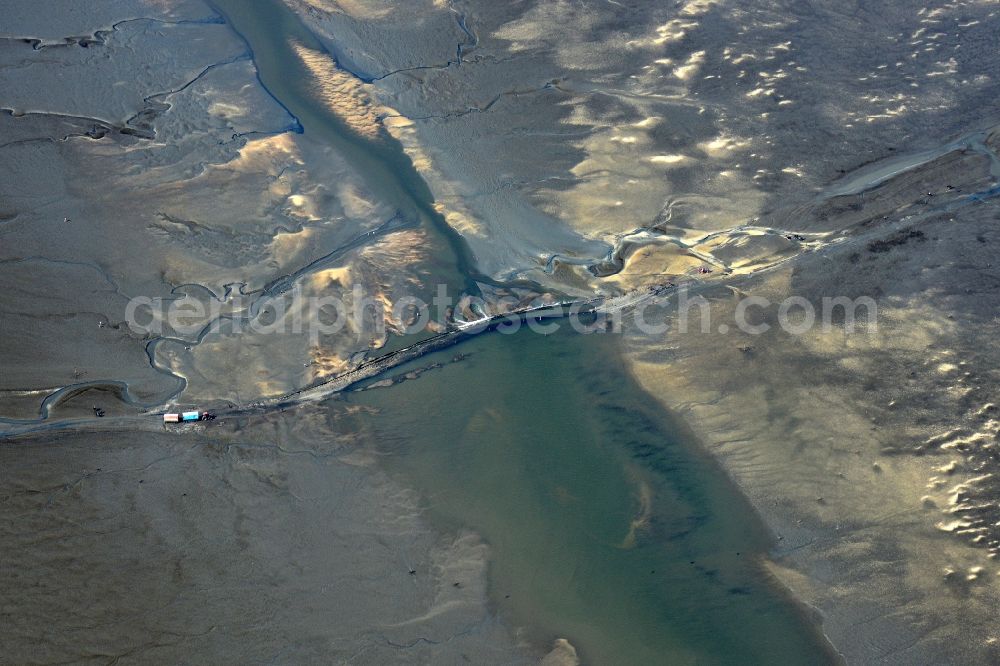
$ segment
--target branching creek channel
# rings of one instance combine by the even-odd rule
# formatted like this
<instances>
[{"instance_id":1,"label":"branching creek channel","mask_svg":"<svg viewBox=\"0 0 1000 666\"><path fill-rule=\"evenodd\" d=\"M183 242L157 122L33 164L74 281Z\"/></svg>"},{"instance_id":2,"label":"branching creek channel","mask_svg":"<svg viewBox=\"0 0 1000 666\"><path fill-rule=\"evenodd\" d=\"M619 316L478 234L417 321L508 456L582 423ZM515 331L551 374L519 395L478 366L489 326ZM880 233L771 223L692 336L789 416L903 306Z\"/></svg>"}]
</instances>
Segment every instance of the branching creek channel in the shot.
<instances>
[{"instance_id":1,"label":"branching creek channel","mask_svg":"<svg viewBox=\"0 0 1000 666\"><path fill-rule=\"evenodd\" d=\"M838 661L822 634L816 617L781 590L762 563L773 539L731 481L685 429L634 383L624 368L616 335L582 335L563 325L556 333L542 336L526 330L510 335L453 333L419 352L398 357L389 365L401 374L433 364L435 370L374 390L362 390L386 369L350 382L352 390L319 392L311 400L333 410L346 404L369 406L343 421L346 426L371 434L387 472L421 494L428 519L442 531L473 530L490 546L489 593L499 618L545 652L556 638L567 638L587 664L770 663L829 663ZM277 0L214 0L213 6L248 45L264 88L298 120L298 128L309 140L327 143L343 156L375 195L425 228L432 250L429 284L447 284L453 293L478 293L478 283L509 287L478 273L469 247L434 208L431 192L397 142L389 136L363 137L353 132L324 106L310 85L312 77L294 51L293 42L323 53L329 52L298 18ZM25 424L23 430L134 427L139 421L161 427L154 415ZM293 395L220 413L219 420L247 418L246 412L269 410L294 419L296 402L310 397ZM462 363L448 363L455 353L442 348L461 342ZM174 429L181 438L188 425Z\"/></svg>"}]
</instances>

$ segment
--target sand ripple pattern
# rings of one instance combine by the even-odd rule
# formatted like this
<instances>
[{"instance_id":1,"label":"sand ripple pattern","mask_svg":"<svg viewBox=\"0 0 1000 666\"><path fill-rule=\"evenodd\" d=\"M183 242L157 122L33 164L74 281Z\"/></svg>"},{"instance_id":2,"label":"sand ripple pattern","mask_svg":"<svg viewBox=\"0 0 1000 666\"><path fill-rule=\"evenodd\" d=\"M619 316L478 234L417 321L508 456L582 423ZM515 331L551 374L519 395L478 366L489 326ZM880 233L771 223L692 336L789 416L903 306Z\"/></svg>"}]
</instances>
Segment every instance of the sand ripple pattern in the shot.
<instances>
[{"instance_id":1,"label":"sand ripple pattern","mask_svg":"<svg viewBox=\"0 0 1000 666\"><path fill-rule=\"evenodd\" d=\"M325 106L336 115L355 132L369 138L378 138L381 132L379 108L373 101L366 88L365 84L347 72L338 68L336 62L330 54L308 48L298 43L292 43L295 52L314 77L315 93Z\"/></svg>"}]
</instances>

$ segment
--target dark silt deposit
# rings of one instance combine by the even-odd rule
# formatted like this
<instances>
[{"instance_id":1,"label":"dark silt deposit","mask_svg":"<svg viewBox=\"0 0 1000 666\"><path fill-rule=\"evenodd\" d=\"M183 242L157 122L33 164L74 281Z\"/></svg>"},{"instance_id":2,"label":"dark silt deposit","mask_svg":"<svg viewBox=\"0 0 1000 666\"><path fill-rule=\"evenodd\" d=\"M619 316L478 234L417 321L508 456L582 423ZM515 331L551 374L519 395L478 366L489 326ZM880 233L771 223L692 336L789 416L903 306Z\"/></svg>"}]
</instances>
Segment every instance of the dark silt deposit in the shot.
<instances>
[{"instance_id":1,"label":"dark silt deposit","mask_svg":"<svg viewBox=\"0 0 1000 666\"><path fill-rule=\"evenodd\" d=\"M721 0L607 2L436 0L114 0L97 7L0 1L0 582L0 663L443 663L642 664L997 663L1000 653L994 612L1000 600L996 316L1000 120L995 111L999 9L988 3L890 3L846 9L834 0L749 7ZM861 321L844 309L804 327L797 303L874 303ZM411 299L432 303L425 325Z\"/></svg>"}]
</instances>

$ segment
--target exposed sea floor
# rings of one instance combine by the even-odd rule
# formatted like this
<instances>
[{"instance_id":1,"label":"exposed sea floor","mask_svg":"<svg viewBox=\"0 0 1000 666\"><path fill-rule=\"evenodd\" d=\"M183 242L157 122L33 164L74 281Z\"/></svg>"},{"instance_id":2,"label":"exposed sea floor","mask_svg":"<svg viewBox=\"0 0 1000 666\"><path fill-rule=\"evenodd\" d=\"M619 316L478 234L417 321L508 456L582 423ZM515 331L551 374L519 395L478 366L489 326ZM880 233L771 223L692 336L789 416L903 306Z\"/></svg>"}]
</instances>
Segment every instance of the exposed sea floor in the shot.
<instances>
[{"instance_id":1,"label":"exposed sea floor","mask_svg":"<svg viewBox=\"0 0 1000 666\"><path fill-rule=\"evenodd\" d=\"M5 663L316 663L537 663L535 652L515 640L485 605L486 546L474 534L442 534L429 526L415 494L379 472L343 425L319 410L301 410L293 416L222 424L208 432L138 432L134 429L57 433L6 443L1 449L4 510L0 530L4 553L0 645Z\"/></svg>"},{"instance_id":2,"label":"exposed sea floor","mask_svg":"<svg viewBox=\"0 0 1000 666\"><path fill-rule=\"evenodd\" d=\"M6 511L1 525L6 562L4 655L16 662L118 659L119 663L184 660L194 653L233 664L264 661L490 663L529 662L552 650L552 658L589 663L822 663L834 660L811 614L780 592L760 559L770 539L716 462L698 452L622 372L611 336L527 332L483 337L401 368L398 374L327 402L262 416L226 419L176 432L123 430L44 434L15 440L2 449Z\"/></svg>"},{"instance_id":3,"label":"exposed sea floor","mask_svg":"<svg viewBox=\"0 0 1000 666\"><path fill-rule=\"evenodd\" d=\"M813 618L782 592L759 561L768 537L724 476L662 419L621 371L611 337L493 335L465 345L461 362L322 406L305 406L271 416L221 420L209 427L166 434L142 409L167 399L237 402L297 384L280 374L301 340L263 337L250 345L275 356L267 379L241 383L238 354L246 339L224 325L242 312L234 302L224 317L184 334L148 339L145 353L163 389L111 372L76 383L44 403L37 426L30 425L44 388L11 391L7 423L35 430L4 448L7 510L3 533L12 560L6 570L4 652L16 660L180 660L196 651L230 662L307 659L502 662L542 658L566 662L723 661L743 655L808 663L832 658ZM251 61L272 100L225 111L236 116L264 104L280 119L274 137L291 132L302 155L332 147L373 202L354 209L399 223L377 225L375 237L420 232L422 252L400 254L390 273L419 275L419 285L479 286L464 245L432 207L429 193L396 141L379 130L372 137L328 109L288 38L318 49L293 13L264 4L255 12L237 3L239 38L225 64L208 64L184 90L230 66L237 79ZM348 233L302 222L287 230L286 212L278 234L309 232L320 259L276 279L236 270L181 268L199 276L164 292L227 301L234 291L251 297L251 312L295 282L337 270L365 245L352 244ZM90 271L100 278L98 304L121 309L125 297L100 254L93 262L33 255L9 260L16 297L7 307L32 312L32 284L47 278L69 313L80 298L57 286L57 271ZM166 236L179 254L177 232L195 234L202 252L222 252L223 238L247 238L236 222L223 233L201 219L213 209L185 184L185 196L149 230ZM50 350L6 380L19 388L52 376ZM156 116L184 110L177 101L148 115L148 152L156 155L167 132ZM280 187L295 208L319 207L323 199ZM127 325L95 316L90 328L128 333ZM80 422L92 402L100 403L106 421ZM82 603L92 608L82 634L75 621ZM374 267L365 272L381 285L396 278ZM203 163L190 172L196 182L215 169ZM263 136L263 151L293 152ZM60 223L73 230L81 217L69 210ZM190 28L214 31L223 23L203 21ZM142 591L128 604L115 601L128 590ZM83 379L93 368L80 362L73 379ZM122 279L141 285L121 260ZM87 279L66 276L86 292ZM472 447L456 462L456 447ZM111 150L107 159L132 159Z\"/></svg>"},{"instance_id":4,"label":"exposed sea floor","mask_svg":"<svg viewBox=\"0 0 1000 666\"><path fill-rule=\"evenodd\" d=\"M0 29L0 533L0 660L15 663L827 663L992 663L999 659L997 457L994 233L1000 166L995 84L997 7L988 3L893 3L847 10L837 2L742 7L720 1L609 3L343 0L232 1L125 0L83 10L56 2L8 3ZM671 326L652 336L626 315L620 334L486 332L317 402L282 398L444 328L408 335L402 315L352 317L340 331L314 335L293 326L303 297L337 297L350 315L367 311L359 293L390 306L412 295L428 301L443 284L465 320L531 302L627 293L670 283L704 298L709 325L683 328L677 289L663 292L645 318ZM796 334L781 328L778 302L787 297L875 297L879 322L853 331L843 319ZM135 296L200 306L154 333L129 325ZM158 413L181 406L218 409L217 421L165 428ZM770 299L750 316L768 331L750 336L733 325L748 294Z\"/></svg>"}]
</instances>

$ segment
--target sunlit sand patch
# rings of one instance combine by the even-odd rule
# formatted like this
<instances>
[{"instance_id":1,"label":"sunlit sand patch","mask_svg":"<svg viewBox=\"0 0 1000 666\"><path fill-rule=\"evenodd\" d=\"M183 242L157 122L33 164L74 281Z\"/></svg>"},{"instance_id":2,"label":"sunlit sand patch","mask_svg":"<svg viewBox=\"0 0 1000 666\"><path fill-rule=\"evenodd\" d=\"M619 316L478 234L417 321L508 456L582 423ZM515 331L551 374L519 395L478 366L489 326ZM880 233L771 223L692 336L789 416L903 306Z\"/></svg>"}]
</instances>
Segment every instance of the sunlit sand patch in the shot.
<instances>
[{"instance_id":1,"label":"sunlit sand patch","mask_svg":"<svg viewBox=\"0 0 1000 666\"><path fill-rule=\"evenodd\" d=\"M386 211L379 211L376 203L363 197L364 191L358 183L352 180L344 180L331 184L335 193L333 198L327 185L305 172L290 177L286 171L278 180L278 184L286 185L290 193L286 196L286 204L283 209L285 214L290 218L300 220L304 223L337 223L345 215L353 220L362 220L369 221L377 218Z\"/></svg>"},{"instance_id":2,"label":"sunlit sand patch","mask_svg":"<svg viewBox=\"0 0 1000 666\"><path fill-rule=\"evenodd\" d=\"M443 215L447 224L465 237L485 237L486 231L484 225L475 218L473 213L466 208L461 198L456 196L450 196L435 205L436 210Z\"/></svg>"},{"instance_id":3,"label":"sunlit sand patch","mask_svg":"<svg viewBox=\"0 0 1000 666\"><path fill-rule=\"evenodd\" d=\"M219 101L215 101L210 104L208 108L208 112L213 115L217 115L228 119L247 115L247 109L233 104Z\"/></svg>"},{"instance_id":4,"label":"sunlit sand patch","mask_svg":"<svg viewBox=\"0 0 1000 666\"><path fill-rule=\"evenodd\" d=\"M886 351L923 353L937 340L945 336L954 334L955 324L938 311L923 304L913 303L904 308L891 307L884 300L877 303L877 326L870 326L867 321L868 313L866 308L856 309L855 334L846 334L842 326L837 325L825 327L821 325L814 326L796 339L813 353L829 358L834 356L851 371L859 371L871 366L863 365L864 355L879 351ZM817 320L821 324L822 304L816 304ZM892 331L891 335L885 334L888 329Z\"/></svg>"},{"instance_id":5,"label":"sunlit sand patch","mask_svg":"<svg viewBox=\"0 0 1000 666\"><path fill-rule=\"evenodd\" d=\"M709 157L714 158L726 158L731 157L734 152L746 149L750 147L751 143L749 139L744 139L721 133L718 137L698 144L698 148Z\"/></svg>"},{"instance_id":6,"label":"sunlit sand patch","mask_svg":"<svg viewBox=\"0 0 1000 666\"><path fill-rule=\"evenodd\" d=\"M236 158L218 166L219 169L244 172L264 172L273 175L277 175L281 168L290 163L302 165L303 161L292 134L285 133L272 136L252 139L246 142L240 149Z\"/></svg>"},{"instance_id":7,"label":"sunlit sand patch","mask_svg":"<svg viewBox=\"0 0 1000 666\"><path fill-rule=\"evenodd\" d=\"M377 214L380 205L359 183L348 181L341 181L336 184L336 196L348 217L363 219L372 217Z\"/></svg>"},{"instance_id":8,"label":"sunlit sand patch","mask_svg":"<svg viewBox=\"0 0 1000 666\"><path fill-rule=\"evenodd\" d=\"M407 229L379 239L376 243L364 247L361 251L360 256L369 260L374 264L383 265L387 268L392 267L414 267L427 258L427 244L426 233L421 229ZM386 270L386 274L392 274L391 270Z\"/></svg>"},{"instance_id":9,"label":"sunlit sand patch","mask_svg":"<svg viewBox=\"0 0 1000 666\"><path fill-rule=\"evenodd\" d=\"M724 61L726 61L730 64L736 66L743 64L750 61L757 60L757 56L755 54L747 52L737 54L733 47L726 46L723 50L722 56Z\"/></svg>"},{"instance_id":10,"label":"sunlit sand patch","mask_svg":"<svg viewBox=\"0 0 1000 666\"><path fill-rule=\"evenodd\" d=\"M554 643L553 648L540 662L540 666L579 666L580 662L575 648L568 640L561 638L557 638Z\"/></svg>"},{"instance_id":11,"label":"sunlit sand patch","mask_svg":"<svg viewBox=\"0 0 1000 666\"><path fill-rule=\"evenodd\" d=\"M628 531L618 548L629 549L634 548L636 544L638 533L647 528L652 516L653 488L633 470L630 469L632 480L635 484L635 498L638 505L636 515L630 522Z\"/></svg>"},{"instance_id":12,"label":"sunlit sand patch","mask_svg":"<svg viewBox=\"0 0 1000 666\"><path fill-rule=\"evenodd\" d=\"M239 402L284 394L322 378L327 378L349 369L358 362L360 353L382 348L390 335L399 333L404 323L392 317L395 299L410 294L410 287L421 284L414 262L423 259L421 233L416 232L399 232L408 240L394 243L386 239L362 250L341 264L305 275L297 282L298 291L261 303L260 313L273 313L275 320L262 321L257 329L248 322L241 325L241 332L234 335L227 328L210 334L197 346L189 347L171 343L158 349L158 360L189 380L184 397L190 400L221 398ZM310 229L306 229L278 240L285 253L308 252ZM312 297L334 298L342 307L315 312L320 303ZM361 301L356 300L355 285L360 286ZM326 329L317 329L316 315ZM375 321L379 311L374 306L381 306L381 321ZM341 323L335 327L336 317L342 317Z\"/></svg>"},{"instance_id":13,"label":"sunlit sand patch","mask_svg":"<svg viewBox=\"0 0 1000 666\"><path fill-rule=\"evenodd\" d=\"M751 98L770 96L775 93L775 89L770 87L762 86L754 89L744 94L746 97Z\"/></svg>"},{"instance_id":14,"label":"sunlit sand patch","mask_svg":"<svg viewBox=\"0 0 1000 666\"><path fill-rule=\"evenodd\" d=\"M383 111L373 101L365 83L338 67L336 62L330 54L314 50L297 43L292 43L293 49L313 76L314 91L325 106L353 130L361 135L371 138L377 137L382 129L379 118Z\"/></svg>"},{"instance_id":15,"label":"sunlit sand patch","mask_svg":"<svg viewBox=\"0 0 1000 666\"><path fill-rule=\"evenodd\" d=\"M321 219L317 213L317 209L313 197L307 195L296 193L298 194L290 194L287 198L288 205L286 208L286 214L292 217L299 218L307 222L314 222Z\"/></svg>"},{"instance_id":16,"label":"sunlit sand patch","mask_svg":"<svg viewBox=\"0 0 1000 666\"><path fill-rule=\"evenodd\" d=\"M887 108L880 113L867 115L864 119L870 123L879 120L891 119L892 118L903 114L908 111L906 104L893 108Z\"/></svg>"},{"instance_id":17,"label":"sunlit sand patch","mask_svg":"<svg viewBox=\"0 0 1000 666\"><path fill-rule=\"evenodd\" d=\"M169 366L172 372L186 378L188 383L181 399L192 401L227 400L238 404L261 397L281 395L306 382L308 376L304 367L305 351L288 339L281 339L269 335L267 340L245 333L241 336L209 335L197 346L190 349L174 344L161 345L157 350L157 359L160 364Z\"/></svg>"},{"instance_id":18,"label":"sunlit sand patch","mask_svg":"<svg viewBox=\"0 0 1000 666\"><path fill-rule=\"evenodd\" d=\"M686 35L690 29L699 25L695 22L675 19L655 29L658 36L651 41L657 45L681 41Z\"/></svg>"},{"instance_id":19,"label":"sunlit sand patch","mask_svg":"<svg viewBox=\"0 0 1000 666\"><path fill-rule=\"evenodd\" d=\"M655 121L613 125L591 115L584 104L577 104L567 123L608 129L594 133L578 145L587 153L585 157L570 170L579 181L571 190L551 192L552 201L539 203L543 210L553 216L567 221L576 229L592 234L621 234L655 218L663 204L662 195L650 192L649 181L659 180L664 166L683 167L683 156L662 155L655 159L656 155L643 155L651 141L648 132L655 128Z\"/></svg>"},{"instance_id":20,"label":"sunlit sand patch","mask_svg":"<svg viewBox=\"0 0 1000 666\"><path fill-rule=\"evenodd\" d=\"M956 323L947 318L946 314L926 304L915 301L910 302L903 307L896 307L882 299L879 314L879 320L886 323L893 331L891 338L883 342L895 349L919 351L923 352L937 340L955 335Z\"/></svg>"},{"instance_id":21,"label":"sunlit sand patch","mask_svg":"<svg viewBox=\"0 0 1000 666\"><path fill-rule=\"evenodd\" d=\"M680 14L686 16L700 16L705 14L714 6L720 4L720 0L688 0L680 7Z\"/></svg>"},{"instance_id":22,"label":"sunlit sand patch","mask_svg":"<svg viewBox=\"0 0 1000 666\"><path fill-rule=\"evenodd\" d=\"M379 19L388 16L393 10L393 4L382 0L300 0L316 10L334 13L343 13L353 17L368 19Z\"/></svg>"},{"instance_id":23,"label":"sunlit sand patch","mask_svg":"<svg viewBox=\"0 0 1000 666\"><path fill-rule=\"evenodd\" d=\"M280 265L290 265L312 248L312 240L315 235L315 230L309 226L293 232L279 232L273 238L268 248L269 255Z\"/></svg>"},{"instance_id":24,"label":"sunlit sand patch","mask_svg":"<svg viewBox=\"0 0 1000 666\"><path fill-rule=\"evenodd\" d=\"M491 33L494 38L509 42L508 51L515 53L551 47L554 59L562 69L574 71L589 71L601 69L600 62L606 58L619 58L623 50L642 43L643 40L628 39L624 33L605 34L596 38L590 36L600 20L600 14L569 0L555 0L536 4L519 17L500 26ZM573 34L574 39L563 39L560 34ZM560 26L558 31L551 30L553 25Z\"/></svg>"},{"instance_id":25,"label":"sunlit sand patch","mask_svg":"<svg viewBox=\"0 0 1000 666\"><path fill-rule=\"evenodd\" d=\"M279 395L348 369L359 360L358 354L383 347L390 335L398 333L406 323L393 316L394 301L422 286L419 263L426 259L425 238L421 230L408 230L387 236L343 258L339 264L300 276L291 292L265 298L257 304L262 318L244 322L237 328L225 322L196 346L170 343L157 347L157 360L189 380L184 395L187 400L226 399L239 403L259 397ZM278 266L303 267L315 256L320 227L308 225L296 231L276 233L267 249L272 263ZM324 328L315 328L315 309L319 304L313 297L335 298L344 307L319 313ZM355 302L354 285L358 285L365 303ZM336 317L343 314L342 324L334 327ZM378 312L369 303L381 305L381 321Z\"/></svg>"},{"instance_id":26,"label":"sunlit sand patch","mask_svg":"<svg viewBox=\"0 0 1000 666\"><path fill-rule=\"evenodd\" d=\"M332 352L318 345L310 349L309 357L309 361L311 369L310 381L314 381L329 377L334 377L350 370L353 366L349 359Z\"/></svg>"},{"instance_id":27,"label":"sunlit sand patch","mask_svg":"<svg viewBox=\"0 0 1000 666\"><path fill-rule=\"evenodd\" d=\"M342 288L350 288L352 284L352 276L350 266L342 266L340 267L330 268L317 271L308 278L313 290L318 293L321 293L334 284Z\"/></svg>"},{"instance_id":28,"label":"sunlit sand patch","mask_svg":"<svg viewBox=\"0 0 1000 666\"><path fill-rule=\"evenodd\" d=\"M762 210L767 196L749 180L742 178L727 177L716 174L706 178L702 189L706 195L684 193L678 196L686 203L686 209L678 221L678 226L699 231L719 231L729 229L752 220Z\"/></svg>"},{"instance_id":29,"label":"sunlit sand patch","mask_svg":"<svg viewBox=\"0 0 1000 666\"><path fill-rule=\"evenodd\" d=\"M358 339L360 332L354 325L354 321L347 309L352 298L352 289L355 277L350 266L342 266L318 271L308 278L308 292L321 297L332 296L339 298L345 305L344 313L347 317L346 327L339 337L346 340ZM353 350L351 346L332 346L330 340L324 338L321 343L311 346L308 351L311 381L325 377L334 376L350 369L352 365L350 359Z\"/></svg>"},{"instance_id":30,"label":"sunlit sand patch","mask_svg":"<svg viewBox=\"0 0 1000 666\"><path fill-rule=\"evenodd\" d=\"M383 125L389 133L403 145L415 168L422 173L432 172L433 162L422 146L414 122L397 111L386 108L387 114L383 119Z\"/></svg>"},{"instance_id":31,"label":"sunlit sand patch","mask_svg":"<svg viewBox=\"0 0 1000 666\"><path fill-rule=\"evenodd\" d=\"M936 69L926 74L927 77L947 76L952 76L958 73L958 61L953 57L948 60L939 62L935 64Z\"/></svg>"},{"instance_id":32,"label":"sunlit sand patch","mask_svg":"<svg viewBox=\"0 0 1000 666\"><path fill-rule=\"evenodd\" d=\"M627 46L643 48L657 47L682 41L690 30L697 27L698 23L694 21L685 19L673 19L655 28L655 36L645 37L628 41Z\"/></svg>"},{"instance_id":33,"label":"sunlit sand patch","mask_svg":"<svg viewBox=\"0 0 1000 666\"><path fill-rule=\"evenodd\" d=\"M704 262L672 242L663 244L649 245L636 249L625 259L623 269L618 273L606 278L601 282L618 285L622 292L644 286L661 284L674 277L686 274L704 265Z\"/></svg>"},{"instance_id":34,"label":"sunlit sand patch","mask_svg":"<svg viewBox=\"0 0 1000 666\"><path fill-rule=\"evenodd\" d=\"M247 293L278 277L290 274L323 255L323 248L335 249L390 218L395 211L375 201L338 156L304 142L299 134L287 133L248 140L229 161L211 165L193 178L172 180L154 188L144 188L145 205L156 214L148 228L162 248L163 277L174 284L199 283L221 295L227 284L244 283Z\"/></svg>"},{"instance_id":35,"label":"sunlit sand patch","mask_svg":"<svg viewBox=\"0 0 1000 666\"><path fill-rule=\"evenodd\" d=\"M661 116L650 114L640 99L628 104L644 116L642 120L626 123L614 123L594 114L585 100L574 100L571 113L564 123L599 129L577 144L587 155L570 170L579 181L572 188L543 193L537 205L552 216L565 220L580 232L605 238L627 232L641 225L719 229L747 219L758 211L764 196L753 183L718 175L705 175L706 163L681 152L662 152L665 146L658 146L654 133L661 122ZM709 159L730 160L750 145L749 141L725 133L696 145ZM671 178L663 182L663 169L678 170L678 178L690 178L692 172L701 174L704 194L693 196L671 192ZM682 215L666 215L666 205L674 199L683 199L686 205L679 209Z\"/></svg>"},{"instance_id":36,"label":"sunlit sand patch","mask_svg":"<svg viewBox=\"0 0 1000 666\"><path fill-rule=\"evenodd\" d=\"M693 77L699 70L705 59L706 51L698 51L691 54L682 66L676 68L672 71L675 77L682 80L686 80Z\"/></svg>"},{"instance_id":37,"label":"sunlit sand patch","mask_svg":"<svg viewBox=\"0 0 1000 666\"><path fill-rule=\"evenodd\" d=\"M426 180L435 194L434 209L444 217L449 226L464 236L476 238L485 236L487 230L465 203L460 184L447 178L441 169L435 168L435 162L424 148L414 123L393 110L384 120L384 126L391 136L401 143L404 150L416 169Z\"/></svg>"},{"instance_id":38,"label":"sunlit sand patch","mask_svg":"<svg viewBox=\"0 0 1000 666\"><path fill-rule=\"evenodd\" d=\"M726 266L734 274L740 274L766 267L790 256L798 251L798 246L780 234L749 229L727 234L721 234L692 248L699 253L710 256Z\"/></svg>"},{"instance_id":39,"label":"sunlit sand patch","mask_svg":"<svg viewBox=\"0 0 1000 666\"><path fill-rule=\"evenodd\" d=\"M515 52L533 49L553 38L550 25L572 26L576 34L581 35L586 34L593 25L595 19L586 10L582 10L568 0L554 0L553 2L539 3L526 12L520 17L499 27L493 34L494 37L510 42L509 50Z\"/></svg>"},{"instance_id":40,"label":"sunlit sand patch","mask_svg":"<svg viewBox=\"0 0 1000 666\"><path fill-rule=\"evenodd\" d=\"M673 155L654 155L647 158L651 163L665 165L677 165L685 162L690 159L684 155L675 154Z\"/></svg>"}]
</instances>

